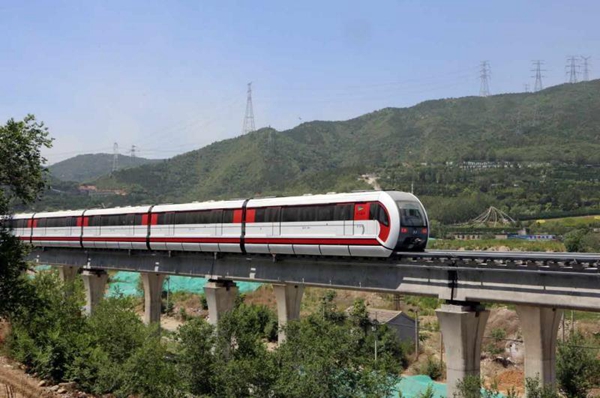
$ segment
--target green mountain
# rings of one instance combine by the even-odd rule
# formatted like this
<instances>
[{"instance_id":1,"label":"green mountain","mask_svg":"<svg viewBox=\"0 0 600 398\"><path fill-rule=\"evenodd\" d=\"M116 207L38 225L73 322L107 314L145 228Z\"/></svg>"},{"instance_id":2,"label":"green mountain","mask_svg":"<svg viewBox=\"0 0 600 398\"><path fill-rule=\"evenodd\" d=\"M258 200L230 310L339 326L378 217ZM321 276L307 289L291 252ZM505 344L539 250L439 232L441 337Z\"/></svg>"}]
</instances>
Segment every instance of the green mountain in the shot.
<instances>
[{"instance_id":1,"label":"green mountain","mask_svg":"<svg viewBox=\"0 0 600 398\"><path fill-rule=\"evenodd\" d=\"M51 174L58 179L65 181L69 181L84 182L96 179L111 172L113 163L113 155L101 153L99 154L89 154L79 155L54 164L48 167ZM137 157L118 155L118 164L120 170L160 161L155 159L148 159Z\"/></svg>"},{"instance_id":2,"label":"green mountain","mask_svg":"<svg viewBox=\"0 0 600 398\"><path fill-rule=\"evenodd\" d=\"M270 129L263 129L247 135L219 142L160 163L119 171L112 177L102 177L97 185L109 188L124 188L159 200L178 201L277 193L312 192L349 189L365 186L356 180L360 174L374 171L382 167L404 162L419 163L459 162L473 160L583 163L600 164L600 79L590 82L557 86L539 92L428 101L410 108L387 108L346 121L334 122L316 121L302 124L290 130L280 132Z\"/></svg>"},{"instance_id":3,"label":"green mountain","mask_svg":"<svg viewBox=\"0 0 600 398\"><path fill-rule=\"evenodd\" d=\"M244 136L218 142L161 162L121 170L111 175L104 175L94 182L100 190L124 189L129 195L94 197L49 194L44 201L35 205L35 209L50 208L112 206L145 203L181 202L212 199L372 189L373 177L383 189L412 190L424 201L432 217L444 223L463 222L476 216L492 204L520 219L545 216L600 212L600 79L589 82L561 85L538 92L427 101L409 108L387 108L346 121L333 122L317 121L305 123L286 131L262 129Z\"/></svg>"}]
</instances>

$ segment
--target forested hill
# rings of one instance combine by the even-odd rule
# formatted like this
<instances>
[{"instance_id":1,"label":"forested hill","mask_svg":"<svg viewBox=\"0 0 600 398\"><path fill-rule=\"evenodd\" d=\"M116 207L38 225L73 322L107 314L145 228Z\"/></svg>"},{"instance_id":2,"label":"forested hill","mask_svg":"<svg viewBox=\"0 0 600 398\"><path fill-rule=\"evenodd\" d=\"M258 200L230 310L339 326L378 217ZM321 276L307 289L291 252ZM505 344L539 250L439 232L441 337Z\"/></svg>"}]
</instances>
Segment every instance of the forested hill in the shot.
<instances>
[{"instance_id":1,"label":"forested hill","mask_svg":"<svg viewBox=\"0 0 600 398\"><path fill-rule=\"evenodd\" d=\"M341 191L366 186L357 180L361 174L404 162L413 164L468 160L489 160L561 162L600 165L600 79L590 82L560 85L538 92L427 101L409 108L387 108L346 121L332 122L319 121L304 123L290 130L279 132L272 129L263 129L244 136L218 142L203 148L173 158L167 161L119 171L113 177L104 177L97 181L98 185L107 188L122 188L153 201L179 201L237 197L259 194Z\"/></svg>"},{"instance_id":2,"label":"forested hill","mask_svg":"<svg viewBox=\"0 0 600 398\"><path fill-rule=\"evenodd\" d=\"M49 170L53 177L65 181L73 181L82 182L89 181L110 173L112 169L113 161L113 155L109 154L100 153L98 154L89 154L79 155L54 164L49 166ZM124 169L139 166L150 163L157 162L157 160L120 155L118 155L118 165L119 169Z\"/></svg>"}]
</instances>

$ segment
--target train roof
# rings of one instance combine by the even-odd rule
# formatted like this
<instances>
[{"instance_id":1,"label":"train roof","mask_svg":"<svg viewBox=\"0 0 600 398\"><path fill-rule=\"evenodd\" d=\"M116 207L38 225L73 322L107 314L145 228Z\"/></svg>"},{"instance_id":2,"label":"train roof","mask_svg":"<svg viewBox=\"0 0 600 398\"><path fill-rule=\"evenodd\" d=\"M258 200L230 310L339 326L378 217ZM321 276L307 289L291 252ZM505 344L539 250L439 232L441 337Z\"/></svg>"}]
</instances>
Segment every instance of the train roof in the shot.
<instances>
[{"instance_id":1,"label":"train roof","mask_svg":"<svg viewBox=\"0 0 600 398\"><path fill-rule=\"evenodd\" d=\"M363 192L341 193L335 193L287 197L265 198L258 198L249 200L248 207L284 206L289 205L303 205L326 204L331 204L349 202L378 201L384 196L392 197L395 200L417 200L415 196L409 193L393 191L367 191Z\"/></svg>"},{"instance_id":2,"label":"train roof","mask_svg":"<svg viewBox=\"0 0 600 398\"><path fill-rule=\"evenodd\" d=\"M215 201L197 202L181 204L167 204L159 205L155 206L152 210L154 212L187 211L201 210L222 209L234 209L241 208L245 200L231 200L229 201Z\"/></svg>"},{"instance_id":3,"label":"train roof","mask_svg":"<svg viewBox=\"0 0 600 398\"><path fill-rule=\"evenodd\" d=\"M29 219L36 213L19 213L21 214L16 214L12 216L12 219ZM11 216L9 215L4 215L3 218L11 218Z\"/></svg>"},{"instance_id":4,"label":"train roof","mask_svg":"<svg viewBox=\"0 0 600 398\"><path fill-rule=\"evenodd\" d=\"M119 207L103 209L91 209L85 211L85 216L104 215L129 214L147 213L151 206L135 206Z\"/></svg>"},{"instance_id":5,"label":"train roof","mask_svg":"<svg viewBox=\"0 0 600 398\"><path fill-rule=\"evenodd\" d=\"M66 217L81 216L83 212L83 210L64 210L66 211L46 212L42 212L36 213L34 214L34 218L43 218L62 217Z\"/></svg>"}]
</instances>

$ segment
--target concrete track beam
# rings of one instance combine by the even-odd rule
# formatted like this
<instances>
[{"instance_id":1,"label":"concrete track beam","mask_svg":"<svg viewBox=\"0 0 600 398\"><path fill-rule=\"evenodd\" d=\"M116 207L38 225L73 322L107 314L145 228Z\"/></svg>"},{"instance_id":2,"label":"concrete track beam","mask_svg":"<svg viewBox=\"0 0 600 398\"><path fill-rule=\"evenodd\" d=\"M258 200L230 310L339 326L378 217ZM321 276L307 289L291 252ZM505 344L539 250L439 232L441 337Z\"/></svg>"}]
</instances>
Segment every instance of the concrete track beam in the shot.
<instances>
[{"instance_id":1,"label":"concrete track beam","mask_svg":"<svg viewBox=\"0 0 600 398\"><path fill-rule=\"evenodd\" d=\"M278 333L278 342L281 343L286 339L284 328L288 321L299 319L301 303L304 289L304 285L294 284L273 284L273 288L276 298L277 303L278 319L279 332Z\"/></svg>"},{"instance_id":2,"label":"concrete track beam","mask_svg":"<svg viewBox=\"0 0 600 398\"><path fill-rule=\"evenodd\" d=\"M480 364L481 346L485 328L489 313L483 306L474 303L465 305L445 304L436 311L443 337L446 354L447 384L447 397L453 397L458 391L456 387L458 382L469 375L480 376Z\"/></svg>"},{"instance_id":3,"label":"concrete track beam","mask_svg":"<svg viewBox=\"0 0 600 398\"><path fill-rule=\"evenodd\" d=\"M234 282L226 280L221 280L217 281L210 281L205 285L204 290L208 306L209 314L209 323L216 326L222 314L233 309L238 292L238 288Z\"/></svg>"},{"instance_id":4,"label":"concrete track beam","mask_svg":"<svg viewBox=\"0 0 600 398\"><path fill-rule=\"evenodd\" d=\"M165 274L149 273L141 273L144 291L144 300L145 304L144 311L144 315L143 319L146 324L156 323L160 324L162 305L162 293L163 283L165 278Z\"/></svg>"},{"instance_id":5,"label":"concrete track beam","mask_svg":"<svg viewBox=\"0 0 600 398\"><path fill-rule=\"evenodd\" d=\"M517 305L516 309L521 325L524 342L525 355L524 359L525 375L526 378L539 378L541 385L547 385L556 383L556 345L558 330L563 310L554 308L524 305Z\"/></svg>"},{"instance_id":6,"label":"concrete track beam","mask_svg":"<svg viewBox=\"0 0 600 398\"><path fill-rule=\"evenodd\" d=\"M86 270L82 273L82 277L86 293L86 304L85 311L87 315L93 314L95 308L103 298L105 293L108 277L107 273L105 271L97 270L92 271L90 270Z\"/></svg>"}]
</instances>

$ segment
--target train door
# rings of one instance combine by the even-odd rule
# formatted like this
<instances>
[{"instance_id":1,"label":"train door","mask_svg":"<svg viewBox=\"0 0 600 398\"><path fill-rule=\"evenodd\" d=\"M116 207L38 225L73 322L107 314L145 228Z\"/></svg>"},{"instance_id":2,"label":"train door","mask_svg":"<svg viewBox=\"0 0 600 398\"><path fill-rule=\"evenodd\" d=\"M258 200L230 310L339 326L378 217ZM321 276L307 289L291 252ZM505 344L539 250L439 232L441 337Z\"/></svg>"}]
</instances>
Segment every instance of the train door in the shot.
<instances>
[{"instance_id":1,"label":"train door","mask_svg":"<svg viewBox=\"0 0 600 398\"><path fill-rule=\"evenodd\" d=\"M340 205L336 205L334 217L335 217L335 220L340 220L343 224L343 236L352 236L354 233L354 223L353 219L354 211L354 204L342 204Z\"/></svg>"},{"instance_id":2,"label":"train door","mask_svg":"<svg viewBox=\"0 0 600 398\"><path fill-rule=\"evenodd\" d=\"M223 236L223 210L214 210L211 212L211 216L213 220L215 228L214 234L219 237Z\"/></svg>"},{"instance_id":3,"label":"train door","mask_svg":"<svg viewBox=\"0 0 600 398\"><path fill-rule=\"evenodd\" d=\"M266 218L272 225L272 230L271 232L272 236L277 237L281 236L281 207L274 207L272 208L268 208L266 212Z\"/></svg>"}]
</instances>

